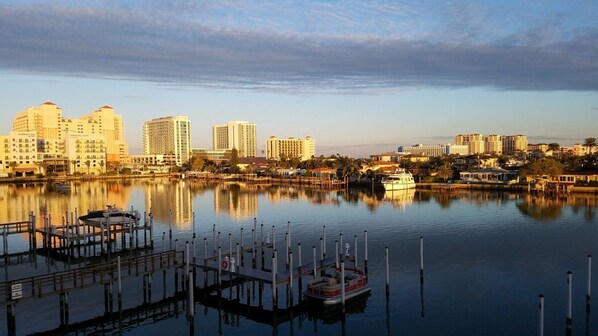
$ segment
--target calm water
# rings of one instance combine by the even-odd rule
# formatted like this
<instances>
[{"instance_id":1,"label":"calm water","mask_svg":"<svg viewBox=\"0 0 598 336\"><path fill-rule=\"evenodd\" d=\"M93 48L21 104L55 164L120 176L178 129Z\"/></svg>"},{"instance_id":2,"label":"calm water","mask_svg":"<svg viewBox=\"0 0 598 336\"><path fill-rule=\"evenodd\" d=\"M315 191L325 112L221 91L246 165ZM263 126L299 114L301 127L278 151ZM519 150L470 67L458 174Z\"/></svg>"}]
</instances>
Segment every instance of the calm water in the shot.
<instances>
[{"instance_id":1,"label":"calm water","mask_svg":"<svg viewBox=\"0 0 598 336\"><path fill-rule=\"evenodd\" d=\"M588 315L585 311L585 295L587 284L587 254L598 255L598 200L595 195L575 195L559 199L493 192L464 192L452 195L421 192L370 193L358 191L319 191L290 187L262 187L240 184L208 185L164 179L115 183L94 182L73 184L71 192L57 193L46 185L26 186L0 185L0 223L23 220L27 211L34 211L39 218L50 213L56 222L67 211L103 208L105 204L116 204L123 207L154 211L157 251L162 249L162 232L167 232L170 221L180 248L193 235L211 240L213 223L221 231L223 244L227 246L229 232L236 243L242 227L248 241L255 217L269 231L273 225L277 225L277 243L283 246L287 220L292 222L293 244L303 243L303 261L311 260L311 246L318 244L325 224L328 252L334 249L334 241L340 232L353 246L353 236L358 235L360 258L363 258L363 231L369 230L369 272L372 294L361 308L347 315L344 321L303 314L275 327L212 308L196 305L195 330L197 335L258 335L267 334L290 335L374 335L536 335L538 327L538 294L545 294L545 335L564 335L567 293L566 272L573 271L573 335L594 335L598 333L597 307ZM17 333L22 334L51 330L59 326L58 296L17 303ZM178 315L173 308L158 317L141 318L134 324L113 333L137 335L189 334L189 326L183 312ZM97 288L83 292L71 291L71 323L83 321L103 314L102 288ZM58 261L39 258L9 265L2 264L2 281L73 267ZM141 305L141 278L124 281L124 308ZM385 297L384 246L390 247L391 288L388 306ZM420 286L419 262L419 236L425 237L425 282ZM10 237L9 248L11 253L27 250L27 237ZM163 297L161 276L154 276L153 302ZM0 311L0 335L6 331L6 311ZM267 307L271 304L265 296L264 302Z\"/></svg>"}]
</instances>

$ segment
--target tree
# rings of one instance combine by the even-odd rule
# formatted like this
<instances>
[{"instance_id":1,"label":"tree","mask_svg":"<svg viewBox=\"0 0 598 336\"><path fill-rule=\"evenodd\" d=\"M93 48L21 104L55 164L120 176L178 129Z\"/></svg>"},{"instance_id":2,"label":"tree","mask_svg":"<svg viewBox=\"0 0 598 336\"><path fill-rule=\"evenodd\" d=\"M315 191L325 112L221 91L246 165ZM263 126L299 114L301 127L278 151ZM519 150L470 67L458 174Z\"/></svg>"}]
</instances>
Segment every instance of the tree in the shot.
<instances>
[{"instance_id":1,"label":"tree","mask_svg":"<svg viewBox=\"0 0 598 336\"><path fill-rule=\"evenodd\" d=\"M9 164L10 169L11 167L11 171L14 175L12 176L16 176L15 170L18 165L19 164L15 161L11 161Z\"/></svg>"},{"instance_id":2,"label":"tree","mask_svg":"<svg viewBox=\"0 0 598 336\"><path fill-rule=\"evenodd\" d=\"M453 176L453 171L451 167L447 164L443 164L443 165L437 168L436 170L437 176L438 176L444 179L445 182L450 178Z\"/></svg>"},{"instance_id":3,"label":"tree","mask_svg":"<svg viewBox=\"0 0 598 336\"><path fill-rule=\"evenodd\" d=\"M100 160L99 163L101 169L101 173L103 171L104 163L104 161L102 160Z\"/></svg>"},{"instance_id":4,"label":"tree","mask_svg":"<svg viewBox=\"0 0 598 336\"><path fill-rule=\"evenodd\" d=\"M85 163L86 167L87 165L88 175L90 174L90 170L91 162L90 160L86 160Z\"/></svg>"},{"instance_id":5,"label":"tree","mask_svg":"<svg viewBox=\"0 0 598 336\"><path fill-rule=\"evenodd\" d=\"M552 143L548 144L548 150L551 151L555 152L560 151L561 146L557 143Z\"/></svg>"},{"instance_id":6,"label":"tree","mask_svg":"<svg viewBox=\"0 0 598 336\"><path fill-rule=\"evenodd\" d=\"M594 137L587 137L589 138L585 138L584 145L587 149L587 153L588 155L593 153L592 152L593 148L597 146L597 139Z\"/></svg>"},{"instance_id":7,"label":"tree","mask_svg":"<svg viewBox=\"0 0 598 336\"><path fill-rule=\"evenodd\" d=\"M549 176L555 178L561 175L565 166L557 160L550 158L543 158L532 163L527 164L519 171L520 175L527 177L534 177Z\"/></svg>"},{"instance_id":8,"label":"tree","mask_svg":"<svg viewBox=\"0 0 598 336\"><path fill-rule=\"evenodd\" d=\"M237 173L239 169L238 167L239 161L240 163L237 149L233 147L233 148L231 151L231 158L229 162L230 170L231 173Z\"/></svg>"}]
</instances>

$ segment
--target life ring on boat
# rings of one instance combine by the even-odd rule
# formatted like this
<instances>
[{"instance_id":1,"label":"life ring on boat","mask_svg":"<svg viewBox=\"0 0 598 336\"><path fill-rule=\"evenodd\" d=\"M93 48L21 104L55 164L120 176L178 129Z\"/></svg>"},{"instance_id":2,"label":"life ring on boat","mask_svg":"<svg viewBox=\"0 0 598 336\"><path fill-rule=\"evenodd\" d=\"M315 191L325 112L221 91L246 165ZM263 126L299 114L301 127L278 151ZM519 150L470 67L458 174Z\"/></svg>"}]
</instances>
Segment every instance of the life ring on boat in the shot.
<instances>
[{"instance_id":1,"label":"life ring on boat","mask_svg":"<svg viewBox=\"0 0 598 336\"><path fill-rule=\"evenodd\" d=\"M225 269L225 271L228 267L228 263L225 259L223 262L222 260L222 269Z\"/></svg>"}]
</instances>

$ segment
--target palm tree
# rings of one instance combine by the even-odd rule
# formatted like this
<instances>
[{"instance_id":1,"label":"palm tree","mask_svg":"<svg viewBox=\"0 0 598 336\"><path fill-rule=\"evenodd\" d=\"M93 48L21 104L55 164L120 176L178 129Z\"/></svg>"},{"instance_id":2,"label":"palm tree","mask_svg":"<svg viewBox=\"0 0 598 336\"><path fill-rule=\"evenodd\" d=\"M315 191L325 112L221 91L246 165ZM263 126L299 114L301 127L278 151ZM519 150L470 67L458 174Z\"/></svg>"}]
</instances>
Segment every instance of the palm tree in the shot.
<instances>
[{"instance_id":1,"label":"palm tree","mask_svg":"<svg viewBox=\"0 0 598 336\"><path fill-rule=\"evenodd\" d=\"M437 168L436 171L437 175L442 178L443 178L445 182L451 177L453 176L453 171L451 167L447 164L443 164L443 165Z\"/></svg>"},{"instance_id":2,"label":"palm tree","mask_svg":"<svg viewBox=\"0 0 598 336\"><path fill-rule=\"evenodd\" d=\"M592 149L597 146L597 139L594 137L587 137L589 138L585 138L584 146L588 149L587 154L592 154Z\"/></svg>"},{"instance_id":3,"label":"palm tree","mask_svg":"<svg viewBox=\"0 0 598 336\"><path fill-rule=\"evenodd\" d=\"M88 175L90 174L90 170L91 162L90 160L86 160L85 163L86 167L87 165Z\"/></svg>"},{"instance_id":4,"label":"palm tree","mask_svg":"<svg viewBox=\"0 0 598 336\"><path fill-rule=\"evenodd\" d=\"M104 163L104 161L102 160L100 160L99 163L101 169L101 173L103 171Z\"/></svg>"},{"instance_id":5,"label":"palm tree","mask_svg":"<svg viewBox=\"0 0 598 336\"><path fill-rule=\"evenodd\" d=\"M18 165L19 164L15 161L11 161L9 164L9 168L10 167L14 177L15 176L16 176L15 170Z\"/></svg>"}]
</instances>

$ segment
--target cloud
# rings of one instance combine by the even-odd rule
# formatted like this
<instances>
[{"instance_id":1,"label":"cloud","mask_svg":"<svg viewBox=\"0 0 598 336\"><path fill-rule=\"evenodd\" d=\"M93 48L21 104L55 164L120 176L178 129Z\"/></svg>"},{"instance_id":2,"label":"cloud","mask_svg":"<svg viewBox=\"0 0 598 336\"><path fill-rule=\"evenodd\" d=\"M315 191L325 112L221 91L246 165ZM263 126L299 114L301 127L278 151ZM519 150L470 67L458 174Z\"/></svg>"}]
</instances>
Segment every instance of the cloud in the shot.
<instances>
[{"instance_id":1,"label":"cloud","mask_svg":"<svg viewBox=\"0 0 598 336\"><path fill-rule=\"evenodd\" d=\"M502 90L569 90L598 91L598 64L595 59L598 54L598 28L590 26L572 29L566 35L556 32L542 35L538 29L543 23L507 34L502 33L492 38L470 33L478 28L483 32L493 31L478 16L484 17L484 10L473 6L466 11L467 22L461 26L452 20L442 28L445 37L429 38L431 31L413 32L412 37L394 32L404 26L404 22L395 22L394 15L410 12L403 6L366 5L350 10L338 10L324 3L310 8L307 29L293 28L304 21L280 22L283 18L272 19L278 23L269 25L265 17L247 15L249 10L242 5L226 3L221 9L217 4L203 5L182 1L146 8L88 6L42 5L5 6L0 8L0 69L11 71L144 81L176 86L315 92L327 91L362 92L430 87L453 88L484 87ZM386 25L381 32L374 32L370 19L363 31L356 28L363 13L380 17ZM274 14L277 8L290 15L290 10L263 3L259 13ZM317 27L313 26L319 17L322 21L323 33L315 33ZM421 8L410 9L417 13L423 12ZM422 20L420 26L430 25ZM289 29L277 29L281 25Z\"/></svg>"}]
</instances>

